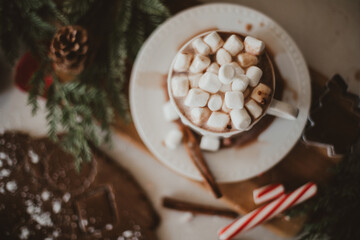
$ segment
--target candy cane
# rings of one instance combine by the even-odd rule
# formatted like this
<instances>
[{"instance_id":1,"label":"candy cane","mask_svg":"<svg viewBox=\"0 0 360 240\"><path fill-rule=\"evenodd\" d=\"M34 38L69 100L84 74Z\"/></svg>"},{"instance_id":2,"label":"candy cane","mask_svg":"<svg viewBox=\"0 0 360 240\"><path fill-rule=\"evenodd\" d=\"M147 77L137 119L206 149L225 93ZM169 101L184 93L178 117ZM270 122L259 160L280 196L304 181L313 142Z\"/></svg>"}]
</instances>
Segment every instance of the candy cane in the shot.
<instances>
[{"instance_id":1,"label":"candy cane","mask_svg":"<svg viewBox=\"0 0 360 240\"><path fill-rule=\"evenodd\" d=\"M317 186L311 182L304 185L292 192L288 194L284 195L273 201L259 208L236 220L232 223L220 230L218 235L220 240L228 240L233 238L241 233L254 227L268 220L281 213L287 209L304 201L312 197L316 194L317 190Z\"/></svg>"},{"instance_id":2,"label":"candy cane","mask_svg":"<svg viewBox=\"0 0 360 240\"><path fill-rule=\"evenodd\" d=\"M284 194L285 190L283 185L281 184L271 184L254 190L253 193L253 197L255 204L260 204L277 198Z\"/></svg>"}]
</instances>

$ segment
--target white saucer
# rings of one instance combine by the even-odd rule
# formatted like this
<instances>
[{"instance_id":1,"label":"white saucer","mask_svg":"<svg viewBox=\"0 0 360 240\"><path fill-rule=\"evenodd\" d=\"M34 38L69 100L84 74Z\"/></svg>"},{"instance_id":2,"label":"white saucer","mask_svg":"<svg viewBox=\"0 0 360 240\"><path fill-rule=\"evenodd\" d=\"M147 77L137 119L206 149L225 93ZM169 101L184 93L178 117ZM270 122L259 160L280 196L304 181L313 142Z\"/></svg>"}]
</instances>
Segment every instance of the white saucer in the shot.
<instances>
[{"instance_id":1,"label":"white saucer","mask_svg":"<svg viewBox=\"0 0 360 240\"><path fill-rule=\"evenodd\" d=\"M283 100L290 103L299 108L299 115L296 121L285 120L277 118L259 137L257 141L245 147L237 149L233 148L224 150L214 153L205 153L205 157L212 172L218 182L231 182L243 180L256 176L266 171L277 163L288 153L298 140L306 123L311 101L311 90L309 73L304 59L298 47L284 29L268 17L257 11L240 5L228 4L207 4L184 11L174 16L159 27L146 41L139 53L132 71L130 86L130 105L133 119L139 134L146 145L155 156L166 166L178 173L195 180L203 180L192 163L183 147L179 147L175 150L170 150L163 146L162 142L167 132L177 125L165 121L163 116L162 109L165 99L164 91L161 85L166 77L170 65L178 49L189 39L195 35L210 29L219 29L237 32L258 37L265 41L266 45L270 47L275 57L275 61L284 79L287 79ZM252 25L251 31L247 32L247 23Z\"/></svg>"}]
</instances>

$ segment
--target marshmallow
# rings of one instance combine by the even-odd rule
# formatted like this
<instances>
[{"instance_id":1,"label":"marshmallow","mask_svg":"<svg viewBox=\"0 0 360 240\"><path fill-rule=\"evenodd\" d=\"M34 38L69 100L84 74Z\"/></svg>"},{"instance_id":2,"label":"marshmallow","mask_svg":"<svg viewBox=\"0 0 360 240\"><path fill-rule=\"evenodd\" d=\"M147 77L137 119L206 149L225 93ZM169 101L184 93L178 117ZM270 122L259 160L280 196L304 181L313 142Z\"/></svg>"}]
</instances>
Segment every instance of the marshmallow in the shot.
<instances>
[{"instance_id":1,"label":"marshmallow","mask_svg":"<svg viewBox=\"0 0 360 240\"><path fill-rule=\"evenodd\" d=\"M225 102L224 100L222 107L222 111L226 113L230 113L231 111L231 109L227 107Z\"/></svg>"},{"instance_id":2,"label":"marshmallow","mask_svg":"<svg viewBox=\"0 0 360 240\"><path fill-rule=\"evenodd\" d=\"M193 88L198 88L199 86L199 81L202 75L201 73L196 73L198 74L189 74L188 78L189 78L190 87Z\"/></svg>"},{"instance_id":3,"label":"marshmallow","mask_svg":"<svg viewBox=\"0 0 360 240\"><path fill-rule=\"evenodd\" d=\"M213 31L205 37L204 38L204 42L209 46L210 46L212 53L215 53L221 46L222 48L223 43L224 43L222 39L216 31Z\"/></svg>"},{"instance_id":4,"label":"marshmallow","mask_svg":"<svg viewBox=\"0 0 360 240\"><path fill-rule=\"evenodd\" d=\"M230 64L234 67L235 71L235 76L237 76L245 74L245 71L241 68L239 64L235 62L231 62Z\"/></svg>"},{"instance_id":5,"label":"marshmallow","mask_svg":"<svg viewBox=\"0 0 360 240\"><path fill-rule=\"evenodd\" d=\"M167 134L164 140L164 143L167 148L172 149L176 149L179 144L180 144L183 137L183 132L176 128L171 130L167 133Z\"/></svg>"},{"instance_id":6,"label":"marshmallow","mask_svg":"<svg viewBox=\"0 0 360 240\"><path fill-rule=\"evenodd\" d=\"M190 54L182 53L178 53L175 60L174 64L173 69L178 72L184 72L188 70L190 63L192 59L192 55Z\"/></svg>"},{"instance_id":7,"label":"marshmallow","mask_svg":"<svg viewBox=\"0 0 360 240\"><path fill-rule=\"evenodd\" d=\"M225 102L227 107L231 109L242 109L244 106L244 97L242 92L236 91L225 92Z\"/></svg>"},{"instance_id":8,"label":"marshmallow","mask_svg":"<svg viewBox=\"0 0 360 240\"><path fill-rule=\"evenodd\" d=\"M216 60L217 62L220 66L226 64L231 63L232 59L231 55L225 50L226 49L221 48L217 51L216 56Z\"/></svg>"},{"instance_id":9,"label":"marshmallow","mask_svg":"<svg viewBox=\"0 0 360 240\"><path fill-rule=\"evenodd\" d=\"M237 36L233 34L227 39L223 46L224 50L225 49L233 56L237 55L244 47L242 42Z\"/></svg>"},{"instance_id":10,"label":"marshmallow","mask_svg":"<svg viewBox=\"0 0 360 240\"><path fill-rule=\"evenodd\" d=\"M222 105L222 99L220 95L216 94L217 95L212 95L209 100L208 103L208 108L212 111L217 111L221 109Z\"/></svg>"},{"instance_id":11,"label":"marshmallow","mask_svg":"<svg viewBox=\"0 0 360 240\"><path fill-rule=\"evenodd\" d=\"M251 87L255 87L259 82L262 76L263 72L259 67L255 66L252 66L248 68L246 72L246 75L249 79L249 84Z\"/></svg>"},{"instance_id":12,"label":"marshmallow","mask_svg":"<svg viewBox=\"0 0 360 240\"><path fill-rule=\"evenodd\" d=\"M234 78L231 87L233 92L234 91L239 91L244 92L247 88L249 83L249 79L245 76L247 75L241 75L239 76Z\"/></svg>"},{"instance_id":13,"label":"marshmallow","mask_svg":"<svg viewBox=\"0 0 360 240\"><path fill-rule=\"evenodd\" d=\"M209 97L209 93L206 92L198 88L191 88L184 102L185 105L189 107L204 107L207 103Z\"/></svg>"},{"instance_id":14,"label":"marshmallow","mask_svg":"<svg viewBox=\"0 0 360 240\"><path fill-rule=\"evenodd\" d=\"M214 62L215 63L210 64L210 65L207 69L206 71L209 72L211 72L215 74L218 74L219 70L219 66L218 64Z\"/></svg>"},{"instance_id":15,"label":"marshmallow","mask_svg":"<svg viewBox=\"0 0 360 240\"><path fill-rule=\"evenodd\" d=\"M209 72L207 72L200 78L199 83L199 87L204 90L209 92L214 93L218 92L221 87L221 83L218 78L217 75Z\"/></svg>"},{"instance_id":16,"label":"marshmallow","mask_svg":"<svg viewBox=\"0 0 360 240\"><path fill-rule=\"evenodd\" d=\"M231 111L230 114L231 119L233 124L236 129L241 130L245 130L251 123L251 118L246 109L242 108L244 109L236 109Z\"/></svg>"},{"instance_id":17,"label":"marshmallow","mask_svg":"<svg viewBox=\"0 0 360 240\"><path fill-rule=\"evenodd\" d=\"M190 67L190 72L195 73L199 73L205 70L209 65L211 61L210 60L208 57L200 55L196 55L196 56L193 61Z\"/></svg>"},{"instance_id":18,"label":"marshmallow","mask_svg":"<svg viewBox=\"0 0 360 240\"><path fill-rule=\"evenodd\" d=\"M258 105L255 101L251 99L252 100L248 101L245 105L247 109L250 113L255 119L259 118L261 115L263 110L261 106Z\"/></svg>"},{"instance_id":19,"label":"marshmallow","mask_svg":"<svg viewBox=\"0 0 360 240\"><path fill-rule=\"evenodd\" d=\"M264 51L265 47L265 46L264 42L253 37L247 36L244 41L245 49L245 51L254 55L259 55Z\"/></svg>"},{"instance_id":20,"label":"marshmallow","mask_svg":"<svg viewBox=\"0 0 360 240\"><path fill-rule=\"evenodd\" d=\"M204 42L201 38L197 38L199 39L195 39L192 43L192 45L196 52L202 55L206 55L210 54L210 47L205 43Z\"/></svg>"},{"instance_id":21,"label":"marshmallow","mask_svg":"<svg viewBox=\"0 0 360 240\"><path fill-rule=\"evenodd\" d=\"M261 104L266 104L270 95L272 90L266 85L262 83L260 83L253 91L251 94L251 98L255 100L257 102Z\"/></svg>"},{"instance_id":22,"label":"marshmallow","mask_svg":"<svg viewBox=\"0 0 360 240\"><path fill-rule=\"evenodd\" d=\"M190 115L191 117L192 122L198 125L202 124L203 123L207 120L210 115L210 111L209 109L205 107L201 108L196 107L196 108L191 109Z\"/></svg>"},{"instance_id":23,"label":"marshmallow","mask_svg":"<svg viewBox=\"0 0 360 240\"><path fill-rule=\"evenodd\" d=\"M207 136L202 136L200 144L200 148L203 150L213 151L217 151L220 147L220 142L219 138Z\"/></svg>"},{"instance_id":24,"label":"marshmallow","mask_svg":"<svg viewBox=\"0 0 360 240\"><path fill-rule=\"evenodd\" d=\"M223 93L230 91L231 91L231 84L222 84L222 85L219 91L221 92L225 92Z\"/></svg>"},{"instance_id":25,"label":"marshmallow","mask_svg":"<svg viewBox=\"0 0 360 240\"><path fill-rule=\"evenodd\" d=\"M164 104L163 109L163 114L165 118L165 120L170 122L171 121L177 120L179 117L176 111L175 110L175 109L171 102L166 102L168 103Z\"/></svg>"},{"instance_id":26,"label":"marshmallow","mask_svg":"<svg viewBox=\"0 0 360 240\"><path fill-rule=\"evenodd\" d=\"M228 115L224 113L217 112L213 112L207 122L208 127L209 127L215 130L222 131L224 130L229 122L230 119Z\"/></svg>"},{"instance_id":27,"label":"marshmallow","mask_svg":"<svg viewBox=\"0 0 360 240\"><path fill-rule=\"evenodd\" d=\"M235 68L230 64L225 64L220 67L218 75L220 82L222 82L224 84L230 84L235 75Z\"/></svg>"},{"instance_id":28,"label":"marshmallow","mask_svg":"<svg viewBox=\"0 0 360 240\"><path fill-rule=\"evenodd\" d=\"M256 65L258 62L258 58L256 56L249 53L242 53L237 56L239 62L241 66L242 67L246 68L247 67Z\"/></svg>"},{"instance_id":29,"label":"marshmallow","mask_svg":"<svg viewBox=\"0 0 360 240\"><path fill-rule=\"evenodd\" d=\"M179 75L178 76L174 76L172 79L172 84L171 84L173 95L176 97L183 97L187 95L189 88L189 81L186 75Z\"/></svg>"}]
</instances>

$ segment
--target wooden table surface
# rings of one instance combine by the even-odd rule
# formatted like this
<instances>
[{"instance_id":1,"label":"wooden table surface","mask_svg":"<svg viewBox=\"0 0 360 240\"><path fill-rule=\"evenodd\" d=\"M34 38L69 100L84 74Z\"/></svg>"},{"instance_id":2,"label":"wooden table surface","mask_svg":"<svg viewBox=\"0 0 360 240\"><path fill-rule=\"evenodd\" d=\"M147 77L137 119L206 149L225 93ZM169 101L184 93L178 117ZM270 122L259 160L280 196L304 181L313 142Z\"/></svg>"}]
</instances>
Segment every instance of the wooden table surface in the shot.
<instances>
[{"instance_id":1,"label":"wooden table surface","mask_svg":"<svg viewBox=\"0 0 360 240\"><path fill-rule=\"evenodd\" d=\"M340 73L349 85L349 90L356 94L360 95L360 55L351 53L356 51L360 52L360 32L357 26L360 21L360 1L347 2L323 0L315 2L309 0L292 2L291 4L285 0L265 1L232 0L226 2L233 2L252 7L265 13L281 24L290 34L298 44L311 68L310 69L312 83L313 99L317 99L325 84L333 74ZM246 181L219 185L224 195L223 200L232 208L242 214L250 211L256 207L252 200L252 190L267 183L280 182L285 184L289 189L310 180L317 182L325 181L327 176L327 168L340 160L335 158L329 158L325 149L307 145L301 139L290 153L277 165L262 175ZM265 224L271 230L283 236L294 236L302 227L303 218L288 219L283 217L278 217ZM124 138L133 143L140 149L150 154L141 140L132 124L126 126L119 120L116 124L117 132ZM194 1L175 1L171 8L173 13L198 3ZM218 2L206 0L205 2ZM194 182L194 184L202 184Z\"/></svg>"}]
</instances>

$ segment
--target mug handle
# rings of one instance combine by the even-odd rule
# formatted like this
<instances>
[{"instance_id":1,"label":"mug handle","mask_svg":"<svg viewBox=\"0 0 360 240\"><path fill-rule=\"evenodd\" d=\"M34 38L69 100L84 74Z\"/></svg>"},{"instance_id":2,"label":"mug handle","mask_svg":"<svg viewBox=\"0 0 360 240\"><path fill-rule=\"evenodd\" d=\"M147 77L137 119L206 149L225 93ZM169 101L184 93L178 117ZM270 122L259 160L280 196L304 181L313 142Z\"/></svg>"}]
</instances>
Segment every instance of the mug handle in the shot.
<instances>
[{"instance_id":1,"label":"mug handle","mask_svg":"<svg viewBox=\"0 0 360 240\"><path fill-rule=\"evenodd\" d=\"M299 109L287 103L274 99L273 99L270 105L267 110L267 114L282 118L290 120L296 120L297 117L299 112Z\"/></svg>"}]
</instances>

